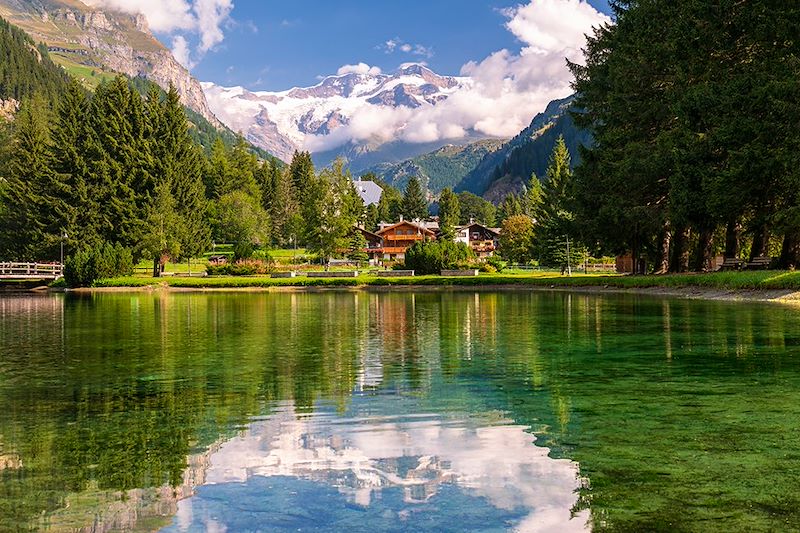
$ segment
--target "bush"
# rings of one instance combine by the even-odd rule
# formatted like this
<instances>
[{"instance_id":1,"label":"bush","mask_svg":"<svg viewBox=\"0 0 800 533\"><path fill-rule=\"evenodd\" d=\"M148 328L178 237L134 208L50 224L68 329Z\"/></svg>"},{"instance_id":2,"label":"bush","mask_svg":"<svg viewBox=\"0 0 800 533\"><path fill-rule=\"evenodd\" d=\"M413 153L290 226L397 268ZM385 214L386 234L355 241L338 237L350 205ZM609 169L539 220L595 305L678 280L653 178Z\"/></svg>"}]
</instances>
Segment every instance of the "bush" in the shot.
<instances>
[{"instance_id":1,"label":"bush","mask_svg":"<svg viewBox=\"0 0 800 533\"><path fill-rule=\"evenodd\" d=\"M254 250L252 243L248 242L236 242L233 248L234 256L234 260L236 261L249 259L253 256Z\"/></svg>"},{"instance_id":2,"label":"bush","mask_svg":"<svg viewBox=\"0 0 800 533\"><path fill-rule=\"evenodd\" d=\"M234 263L223 264L219 265L207 265L207 271L208 275L227 276L248 276L269 274L272 270L272 263L261 260L241 260Z\"/></svg>"},{"instance_id":3,"label":"bush","mask_svg":"<svg viewBox=\"0 0 800 533\"><path fill-rule=\"evenodd\" d=\"M91 287L98 279L126 276L133 274L133 259L131 251L120 244L103 243L97 246L79 251L65 260L64 275L68 287Z\"/></svg>"},{"instance_id":4,"label":"bush","mask_svg":"<svg viewBox=\"0 0 800 533\"><path fill-rule=\"evenodd\" d=\"M442 270L457 268L461 264L469 261L473 256L472 250L464 243L444 240L440 241L419 241L406 250L404 265L406 269L413 270L420 275L437 274Z\"/></svg>"},{"instance_id":5,"label":"bush","mask_svg":"<svg viewBox=\"0 0 800 533\"><path fill-rule=\"evenodd\" d=\"M502 272L507 266L507 262L502 260L499 256L492 256L487 259L486 263L494 268L496 272Z\"/></svg>"}]
</instances>

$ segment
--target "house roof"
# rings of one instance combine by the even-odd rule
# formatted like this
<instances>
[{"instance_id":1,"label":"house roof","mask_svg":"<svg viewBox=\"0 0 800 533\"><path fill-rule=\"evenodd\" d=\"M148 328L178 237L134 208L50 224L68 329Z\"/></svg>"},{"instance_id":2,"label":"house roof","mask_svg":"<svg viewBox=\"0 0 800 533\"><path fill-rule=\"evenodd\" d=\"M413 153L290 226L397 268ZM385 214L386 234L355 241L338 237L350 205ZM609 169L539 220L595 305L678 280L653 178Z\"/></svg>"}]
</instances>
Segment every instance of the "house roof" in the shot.
<instances>
[{"instance_id":1,"label":"house roof","mask_svg":"<svg viewBox=\"0 0 800 533\"><path fill-rule=\"evenodd\" d=\"M458 231L460 231L471 228L476 226L486 230L496 235L500 235L500 228L491 228L479 223L474 222L472 223L456 227Z\"/></svg>"},{"instance_id":2,"label":"house roof","mask_svg":"<svg viewBox=\"0 0 800 533\"><path fill-rule=\"evenodd\" d=\"M434 235L434 233L431 229L427 228L420 223L411 222L411 221L404 220L385 227L384 227L377 232L377 235L380 235L392 229L405 225L410 226L428 234Z\"/></svg>"},{"instance_id":3,"label":"house roof","mask_svg":"<svg viewBox=\"0 0 800 533\"><path fill-rule=\"evenodd\" d=\"M367 206L379 203L383 190L379 185L371 181L363 181L359 179L352 182L354 187L361 198L365 206Z\"/></svg>"},{"instance_id":4,"label":"house roof","mask_svg":"<svg viewBox=\"0 0 800 533\"><path fill-rule=\"evenodd\" d=\"M380 239L380 236L377 234L358 226L354 226L355 229L361 232L366 236L375 238L376 239Z\"/></svg>"}]
</instances>

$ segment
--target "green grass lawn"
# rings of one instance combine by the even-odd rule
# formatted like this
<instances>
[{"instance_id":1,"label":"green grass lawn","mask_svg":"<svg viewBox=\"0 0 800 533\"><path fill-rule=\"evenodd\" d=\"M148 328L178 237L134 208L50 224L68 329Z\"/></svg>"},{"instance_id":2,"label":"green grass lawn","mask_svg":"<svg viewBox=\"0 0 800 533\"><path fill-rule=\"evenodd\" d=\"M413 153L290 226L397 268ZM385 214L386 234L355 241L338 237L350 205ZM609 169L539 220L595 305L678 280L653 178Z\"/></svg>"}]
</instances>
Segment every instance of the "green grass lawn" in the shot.
<instances>
[{"instance_id":1,"label":"green grass lawn","mask_svg":"<svg viewBox=\"0 0 800 533\"><path fill-rule=\"evenodd\" d=\"M354 278L309 278L301 276L296 278L274 279L264 276L242 277L215 277L193 278L171 277L157 279L140 276L102 280L95 285L99 287L138 287L150 285L164 285L172 287L203 288L229 288L298 286L344 287L371 286L494 286L514 285L525 286L643 288L659 287L666 288L684 288L691 287L726 290L784 289L800 290L800 272L770 271L755 271L751 272L728 272L701 274L682 274L658 276L623 276L600 274L576 274L570 277L551 272L541 272L482 274L476 277L421 276L404 278L380 278L370 273Z\"/></svg>"}]
</instances>

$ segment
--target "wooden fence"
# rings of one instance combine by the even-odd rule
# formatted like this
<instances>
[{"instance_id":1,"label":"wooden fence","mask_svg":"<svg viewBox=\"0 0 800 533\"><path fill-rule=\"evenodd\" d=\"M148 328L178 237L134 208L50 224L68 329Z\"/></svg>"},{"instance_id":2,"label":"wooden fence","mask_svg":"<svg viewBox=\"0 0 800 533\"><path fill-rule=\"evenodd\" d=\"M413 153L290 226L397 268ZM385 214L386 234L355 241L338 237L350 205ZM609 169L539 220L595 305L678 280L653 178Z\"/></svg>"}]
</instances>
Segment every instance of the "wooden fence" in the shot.
<instances>
[{"instance_id":1,"label":"wooden fence","mask_svg":"<svg viewBox=\"0 0 800 533\"><path fill-rule=\"evenodd\" d=\"M11 262L0 263L0 279L15 280L40 279L44 280L49 279L57 279L63 276L63 266L58 263L33 263Z\"/></svg>"}]
</instances>

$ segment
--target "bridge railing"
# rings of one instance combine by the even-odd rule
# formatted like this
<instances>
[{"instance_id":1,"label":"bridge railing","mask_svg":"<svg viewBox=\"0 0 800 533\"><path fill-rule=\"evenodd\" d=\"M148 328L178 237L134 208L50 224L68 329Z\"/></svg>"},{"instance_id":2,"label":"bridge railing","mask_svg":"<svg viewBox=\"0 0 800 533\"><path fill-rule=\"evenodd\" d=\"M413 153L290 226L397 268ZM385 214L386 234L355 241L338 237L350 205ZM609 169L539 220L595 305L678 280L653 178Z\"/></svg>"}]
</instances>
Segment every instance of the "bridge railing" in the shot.
<instances>
[{"instance_id":1,"label":"bridge railing","mask_svg":"<svg viewBox=\"0 0 800 533\"><path fill-rule=\"evenodd\" d=\"M5 279L57 279L63 276L63 266L58 263L35 263L13 262L0 262L0 278Z\"/></svg>"}]
</instances>

